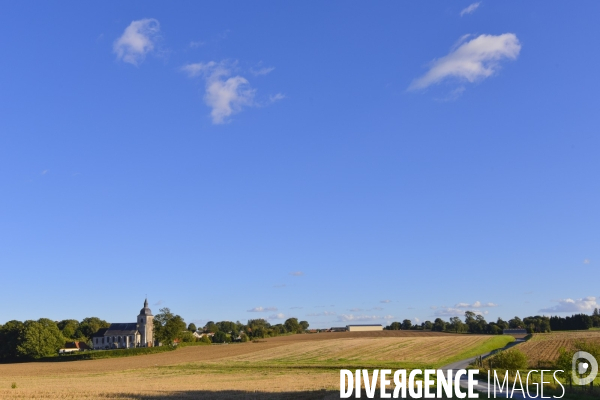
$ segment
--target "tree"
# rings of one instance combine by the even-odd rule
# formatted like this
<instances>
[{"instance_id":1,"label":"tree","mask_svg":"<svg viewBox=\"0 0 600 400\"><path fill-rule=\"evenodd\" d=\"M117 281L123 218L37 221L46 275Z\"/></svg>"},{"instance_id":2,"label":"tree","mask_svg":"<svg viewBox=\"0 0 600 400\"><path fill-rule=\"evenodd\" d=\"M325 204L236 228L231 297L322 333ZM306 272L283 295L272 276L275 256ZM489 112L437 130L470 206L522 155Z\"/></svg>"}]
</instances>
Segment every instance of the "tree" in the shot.
<instances>
[{"instance_id":1,"label":"tree","mask_svg":"<svg viewBox=\"0 0 600 400\"><path fill-rule=\"evenodd\" d=\"M412 326L412 322L408 319L404 319L402 323L402 329L405 330L409 330Z\"/></svg>"},{"instance_id":2,"label":"tree","mask_svg":"<svg viewBox=\"0 0 600 400\"><path fill-rule=\"evenodd\" d=\"M42 319L35 321L30 320L25 322L17 348L18 355L30 358L35 358L50 357L56 355L58 350L66 343L56 323L48 319Z\"/></svg>"},{"instance_id":3,"label":"tree","mask_svg":"<svg viewBox=\"0 0 600 400\"><path fill-rule=\"evenodd\" d=\"M459 317L453 317L451 318L450 319L450 323L448 329L457 333L462 332L464 332L465 328L465 324L461 321Z\"/></svg>"},{"instance_id":4,"label":"tree","mask_svg":"<svg viewBox=\"0 0 600 400\"><path fill-rule=\"evenodd\" d=\"M285 325L287 332L297 333L301 328L297 318L289 318L284 323L284 327Z\"/></svg>"},{"instance_id":5,"label":"tree","mask_svg":"<svg viewBox=\"0 0 600 400\"><path fill-rule=\"evenodd\" d=\"M397 322L392 322L387 329L390 330L400 330L402 329L402 325L401 323L396 321Z\"/></svg>"},{"instance_id":6,"label":"tree","mask_svg":"<svg viewBox=\"0 0 600 400\"><path fill-rule=\"evenodd\" d=\"M87 339L85 340L90 340L92 336L102 328L107 328L111 325L108 322L96 317L90 317L82 320L78 328L76 335L77 337L81 337Z\"/></svg>"},{"instance_id":7,"label":"tree","mask_svg":"<svg viewBox=\"0 0 600 400\"><path fill-rule=\"evenodd\" d=\"M514 317L514 318L508 321L509 324L509 328L513 329L522 328L524 327L524 324L522 320L517 316Z\"/></svg>"},{"instance_id":8,"label":"tree","mask_svg":"<svg viewBox=\"0 0 600 400\"><path fill-rule=\"evenodd\" d=\"M186 331L186 325L182 317L171 312L169 308L159 309L160 313L156 315L153 322L154 326L154 336L158 341L168 345L172 345L175 339L181 335L182 331Z\"/></svg>"},{"instance_id":9,"label":"tree","mask_svg":"<svg viewBox=\"0 0 600 400\"><path fill-rule=\"evenodd\" d=\"M77 333L80 325L78 321L73 319L64 320L60 321L57 325L62 334L65 339L72 339L74 340L78 338Z\"/></svg>"},{"instance_id":10,"label":"tree","mask_svg":"<svg viewBox=\"0 0 600 400\"><path fill-rule=\"evenodd\" d=\"M219 331L219 329L217 325L212 321L209 321L204 327L204 332L215 333Z\"/></svg>"},{"instance_id":11,"label":"tree","mask_svg":"<svg viewBox=\"0 0 600 400\"><path fill-rule=\"evenodd\" d=\"M423 328L426 330L432 330L433 326L432 322L428 320L423 323Z\"/></svg>"},{"instance_id":12,"label":"tree","mask_svg":"<svg viewBox=\"0 0 600 400\"><path fill-rule=\"evenodd\" d=\"M214 334L212 341L214 343L229 343L231 340L231 338L225 333L221 331L218 331L218 332Z\"/></svg>"},{"instance_id":13,"label":"tree","mask_svg":"<svg viewBox=\"0 0 600 400\"><path fill-rule=\"evenodd\" d=\"M178 338L180 341L181 342L187 342L187 343L196 341L196 339L193 335L193 333L188 330L181 332Z\"/></svg>"},{"instance_id":14,"label":"tree","mask_svg":"<svg viewBox=\"0 0 600 400\"><path fill-rule=\"evenodd\" d=\"M509 324L501 318L499 316L496 323L500 329L507 329L509 328Z\"/></svg>"},{"instance_id":15,"label":"tree","mask_svg":"<svg viewBox=\"0 0 600 400\"><path fill-rule=\"evenodd\" d=\"M19 355L17 349L24 326L23 322L15 320L11 320L4 324L0 329L0 359L16 359Z\"/></svg>"},{"instance_id":16,"label":"tree","mask_svg":"<svg viewBox=\"0 0 600 400\"><path fill-rule=\"evenodd\" d=\"M304 331L309 328L309 323L306 321L300 321L299 324L302 331Z\"/></svg>"},{"instance_id":17,"label":"tree","mask_svg":"<svg viewBox=\"0 0 600 400\"><path fill-rule=\"evenodd\" d=\"M197 328L195 324L194 323L190 323L188 326L188 331L192 332L192 333L197 331Z\"/></svg>"},{"instance_id":18,"label":"tree","mask_svg":"<svg viewBox=\"0 0 600 400\"><path fill-rule=\"evenodd\" d=\"M226 333L230 333L237 336L237 334L239 331L237 324L233 322L229 321L222 321L215 324L218 328L218 330Z\"/></svg>"},{"instance_id":19,"label":"tree","mask_svg":"<svg viewBox=\"0 0 600 400\"><path fill-rule=\"evenodd\" d=\"M440 318L436 318L433 324L432 330L435 331L441 332L445 330L446 328L446 323Z\"/></svg>"}]
</instances>

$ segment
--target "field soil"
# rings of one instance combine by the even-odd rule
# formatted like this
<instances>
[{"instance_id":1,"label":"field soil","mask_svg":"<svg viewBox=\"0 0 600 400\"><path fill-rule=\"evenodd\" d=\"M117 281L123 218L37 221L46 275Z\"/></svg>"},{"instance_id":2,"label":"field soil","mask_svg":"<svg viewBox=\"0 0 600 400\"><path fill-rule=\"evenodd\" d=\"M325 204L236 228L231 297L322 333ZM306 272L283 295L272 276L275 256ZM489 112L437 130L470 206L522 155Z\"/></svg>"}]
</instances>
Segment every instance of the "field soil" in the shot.
<instances>
[{"instance_id":1,"label":"field soil","mask_svg":"<svg viewBox=\"0 0 600 400\"><path fill-rule=\"evenodd\" d=\"M411 331L382 331L376 332L350 332L292 335L239 344L186 347L169 352L121 358L64 362L35 362L12 364L0 364L0 399L89 399L104 398L123 399L256 398L339 398L339 368L382 367L409 368L422 365L439 366L447 360L478 349L496 339L489 336L465 335ZM17 388L10 388L14 382Z\"/></svg>"},{"instance_id":2,"label":"field soil","mask_svg":"<svg viewBox=\"0 0 600 400\"><path fill-rule=\"evenodd\" d=\"M553 367L559 356L559 349L564 348L571 352L574 348L574 344L578 341L588 341L600 343L600 331L566 331L562 332L556 332L541 334L534 334L530 340L518 347L527 355L530 368Z\"/></svg>"}]
</instances>

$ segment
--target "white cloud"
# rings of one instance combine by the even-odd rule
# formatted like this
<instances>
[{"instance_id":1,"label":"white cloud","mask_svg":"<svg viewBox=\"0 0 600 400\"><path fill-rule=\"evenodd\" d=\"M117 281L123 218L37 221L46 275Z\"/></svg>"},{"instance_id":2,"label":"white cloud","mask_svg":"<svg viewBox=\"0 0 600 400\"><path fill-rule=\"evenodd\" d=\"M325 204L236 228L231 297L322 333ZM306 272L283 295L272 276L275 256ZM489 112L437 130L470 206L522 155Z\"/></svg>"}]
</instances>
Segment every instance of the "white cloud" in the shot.
<instances>
[{"instance_id":1,"label":"white cloud","mask_svg":"<svg viewBox=\"0 0 600 400\"><path fill-rule=\"evenodd\" d=\"M499 68L499 62L504 59L516 59L520 53L521 45L516 35L511 32L499 35L487 35L483 34L467 42L468 35L463 36L456 47L447 55L432 62L429 71L424 75L411 83L409 90L423 89L433 84L439 83L447 78L456 78L470 82L484 79L493 75Z\"/></svg>"},{"instance_id":2,"label":"white cloud","mask_svg":"<svg viewBox=\"0 0 600 400\"><path fill-rule=\"evenodd\" d=\"M290 275L295 276L302 276L305 274L301 271L296 271L294 272L290 272Z\"/></svg>"},{"instance_id":3,"label":"white cloud","mask_svg":"<svg viewBox=\"0 0 600 400\"><path fill-rule=\"evenodd\" d=\"M589 296L581 299L576 299L574 300L569 298L563 299L558 300L558 304L552 307L541 309L540 312L555 313L570 312L577 313L581 313L592 312L595 308L600 307L600 305L598 302L598 298L593 296Z\"/></svg>"},{"instance_id":4,"label":"white cloud","mask_svg":"<svg viewBox=\"0 0 600 400\"><path fill-rule=\"evenodd\" d=\"M221 124L229 122L229 117L239 112L245 107L262 107L284 99L285 95L278 93L269 96L268 100L258 101L255 100L256 89L253 89L246 78L240 75L233 76L233 71L236 67L237 62L229 62L223 61L218 63L214 61L203 63L203 62L184 65L181 70L187 73L189 77L196 77L200 76L205 79L206 87L204 98L205 103L211 108L211 115L213 124Z\"/></svg>"},{"instance_id":5,"label":"white cloud","mask_svg":"<svg viewBox=\"0 0 600 400\"><path fill-rule=\"evenodd\" d=\"M392 301L388 299L385 300L381 300L380 303L389 303Z\"/></svg>"},{"instance_id":6,"label":"white cloud","mask_svg":"<svg viewBox=\"0 0 600 400\"><path fill-rule=\"evenodd\" d=\"M264 307L258 306L260 307L255 307L249 310L246 311L248 312L264 312L277 311L277 308L275 307Z\"/></svg>"},{"instance_id":7,"label":"white cloud","mask_svg":"<svg viewBox=\"0 0 600 400\"><path fill-rule=\"evenodd\" d=\"M466 303L459 303L454 306L456 308L475 308L475 309L479 308L490 307L495 307L498 305L492 302L484 303L479 302L481 301L477 301L472 304Z\"/></svg>"},{"instance_id":8,"label":"white cloud","mask_svg":"<svg viewBox=\"0 0 600 400\"><path fill-rule=\"evenodd\" d=\"M448 307L442 307L444 308L437 309L434 314L436 316L448 316L452 317L457 316L463 316L464 314L464 310Z\"/></svg>"},{"instance_id":9,"label":"white cloud","mask_svg":"<svg viewBox=\"0 0 600 400\"><path fill-rule=\"evenodd\" d=\"M301 309L304 307L300 307L296 306L294 307L290 307L290 309Z\"/></svg>"},{"instance_id":10,"label":"white cloud","mask_svg":"<svg viewBox=\"0 0 600 400\"><path fill-rule=\"evenodd\" d=\"M585 264L589 264L590 262L590 260L588 259L584 259L583 263Z\"/></svg>"},{"instance_id":11,"label":"white cloud","mask_svg":"<svg viewBox=\"0 0 600 400\"><path fill-rule=\"evenodd\" d=\"M284 319L285 317L285 315L281 313L277 313L277 314L270 315L267 319L269 320L280 319Z\"/></svg>"},{"instance_id":12,"label":"white cloud","mask_svg":"<svg viewBox=\"0 0 600 400\"><path fill-rule=\"evenodd\" d=\"M126 28L123 34L113 43L113 50L119 60L138 66L144 60L146 55L154 50L156 39L160 29L160 25L157 19L141 19L143 20L132 21L130 25Z\"/></svg>"},{"instance_id":13,"label":"white cloud","mask_svg":"<svg viewBox=\"0 0 600 400\"><path fill-rule=\"evenodd\" d=\"M480 6L481 2L475 2L477 3L473 3L467 7L463 9L460 13L460 15L461 17L466 14L470 14L472 13Z\"/></svg>"},{"instance_id":14,"label":"white cloud","mask_svg":"<svg viewBox=\"0 0 600 400\"><path fill-rule=\"evenodd\" d=\"M419 324L421 321L419 318L415 317L414 317L413 321L415 324Z\"/></svg>"},{"instance_id":15,"label":"white cloud","mask_svg":"<svg viewBox=\"0 0 600 400\"><path fill-rule=\"evenodd\" d=\"M243 107L252 106L256 105L254 99L256 90L251 88L247 79L241 76L231 76L232 72L225 62L217 63L213 61L206 63L187 64L180 69L188 73L189 77L204 76L206 83L206 90L204 98L205 103L211 108L211 116L214 124L222 124L228 122L228 117L241 111Z\"/></svg>"},{"instance_id":16,"label":"white cloud","mask_svg":"<svg viewBox=\"0 0 600 400\"><path fill-rule=\"evenodd\" d=\"M41 173L41 175L45 175L50 171L46 170L43 170Z\"/></svg>"}]
</instances>

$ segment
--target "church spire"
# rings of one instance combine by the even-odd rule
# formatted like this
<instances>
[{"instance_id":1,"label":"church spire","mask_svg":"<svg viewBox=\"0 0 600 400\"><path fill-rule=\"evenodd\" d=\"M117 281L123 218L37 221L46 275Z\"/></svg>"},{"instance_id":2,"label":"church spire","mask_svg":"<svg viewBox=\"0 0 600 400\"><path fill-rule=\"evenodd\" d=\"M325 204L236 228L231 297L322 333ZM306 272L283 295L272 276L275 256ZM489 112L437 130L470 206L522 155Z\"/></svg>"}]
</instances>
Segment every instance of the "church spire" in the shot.
<instances>
[{"instance_id":1,"label":"church spire","mask_svg":"<svg viewBox=\"0 0 600 400\"><path fill-rule=\"evenodd\" d=\"M146 297L144 304L144 308L147 308L148 306L148 302Z\"/></svg>"}]
</instances>

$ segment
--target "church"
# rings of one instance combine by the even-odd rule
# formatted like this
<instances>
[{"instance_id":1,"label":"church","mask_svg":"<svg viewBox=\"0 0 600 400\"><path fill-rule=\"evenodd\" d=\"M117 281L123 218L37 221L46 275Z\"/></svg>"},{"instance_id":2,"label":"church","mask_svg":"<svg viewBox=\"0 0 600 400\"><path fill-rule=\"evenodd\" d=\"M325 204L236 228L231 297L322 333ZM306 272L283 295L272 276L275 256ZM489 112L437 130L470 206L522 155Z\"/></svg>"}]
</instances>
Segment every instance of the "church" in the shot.
<instances>
[{"instance_id":1,"label":"church","mask_svg":"<svg viewBox=\"0 0 600 400\"><path fill-rule=\"evenodd\" d=\"M97 333L92 336L92 341L93 349L97 350L104 349L121 349L141 347L151 347L154 345L153 328L153 317L146 298L144 305L139 314L135 323L113 323L107 328L100 329Z\"/></svg>"}]
</instances>

